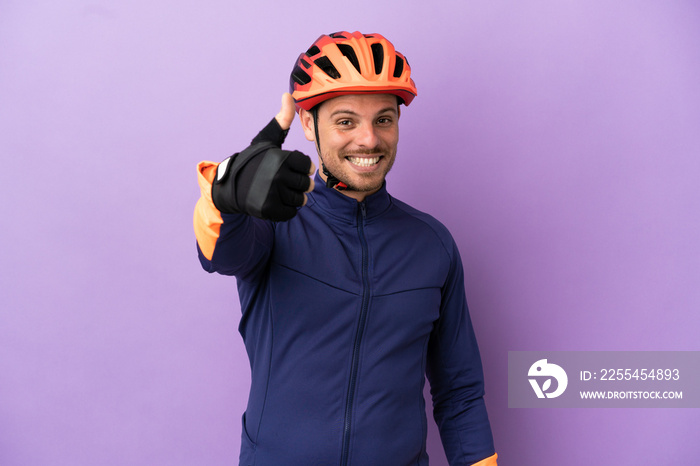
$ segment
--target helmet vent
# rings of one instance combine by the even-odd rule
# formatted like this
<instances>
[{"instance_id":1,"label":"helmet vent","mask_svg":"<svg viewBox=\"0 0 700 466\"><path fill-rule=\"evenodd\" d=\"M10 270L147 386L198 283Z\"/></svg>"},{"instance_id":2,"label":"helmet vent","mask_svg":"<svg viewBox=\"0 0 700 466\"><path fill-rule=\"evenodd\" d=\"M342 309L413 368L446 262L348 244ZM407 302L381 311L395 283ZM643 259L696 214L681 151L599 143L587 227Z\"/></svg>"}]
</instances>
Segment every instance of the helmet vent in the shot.
<instances>
[{"instance_id":1,"label":"helmet vent","mask_svg":"<svg viewBox=\"0 0 700 466\"><path fill-rule=\"evenodd\" d=\"M311 77L303 70L299 66L295 66L291 76L292 80L302 86L307 84L311 82Z\"/></svg>"},{"instance_id":2,"label":"helmet vent","mask_svg":"<svg viewBox=\"0 0 700 466\"><path fill-rule=\"evenodd\" d=\"M404 66L404 60L400 57L397 54L396 59L396 64L393 75L395 78L399 78L402 75Z\"/></svg>"},{"instance_id":3,"label":"helmet vent","mask_svg":"<svg viewBox=\"0 0 700 466\"><path fill-rule=\"evenodd\" d=\"M342 76L340 74L330 60L325 56L321 56L313 62L320 68L329 76L334 79L338 79Z\"/></svg>"},{"instance_id":4,"label":"helmet vent","mask_svg":"<svg viewBox=\"0 0 700 466\"><path fill-rule=\"evenodd\" d=\"M360 65L358 59L352 46L345 44L338 44L338 48L343 54L352 64L359 73L361 73Z\"/></svg>"},{"instance_id":5,"label":"helmet vent","mask_svg":"<svg viewBox=\"0 0 700 466\"><path fill-rule=\"evenodd\" d=\"M347 37L340 33L336 32L329 35L329 37L333 38L342 39L347 39Z\"/></svg>"},{"instance_id":6,"label":"helmet vent","mask_svg":"<svg viewBox=\"0 0 700 466\"><path fill-rule=\"evenodd\" d=\"M374 67L375 74L380 74L383 66L384 52L383 45L376 43L371 45L371 49L373 53Z\"/></svg>"},{"instance_id":7,"label":"helmet vent","mask_svg":"<svg viewBox=\"0 0 700 466\"><path fill-rule=\"evenodd\" d=\"M320 53L320 50L318 46L314 45L308 49L306 53L307 56L311 57Z\"/></svg>"},{"instance_id":8,"label":"helmet vent","mask_svg":"<svg viewBox=\"0 0 700 466\"><path fill-rule=\"evenodd\" d=\"M300 57L299 62L304 68L309 69L311 66L311 64L307 62L307 61Z\"/></svg>"}]
</instances>

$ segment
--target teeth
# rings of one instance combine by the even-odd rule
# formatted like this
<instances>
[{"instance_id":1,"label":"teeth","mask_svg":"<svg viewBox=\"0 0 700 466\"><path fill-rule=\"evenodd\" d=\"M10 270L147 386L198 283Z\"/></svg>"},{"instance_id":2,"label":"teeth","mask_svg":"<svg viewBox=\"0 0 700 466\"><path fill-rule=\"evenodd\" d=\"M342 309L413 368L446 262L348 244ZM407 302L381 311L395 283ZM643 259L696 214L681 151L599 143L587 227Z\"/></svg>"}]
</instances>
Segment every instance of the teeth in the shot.
<instances>
[{"instance_id":1,"label":"teeth","mask_svg":"<svg viewBox=\"0 0 700 466\"><path fill-rule=\"evenodd\" d=\"M359 157L348 157L348 160L352 163L361 167L369 167L377 163L380 159L380 157L365 158Z\"/></svg>"}]
</instances>

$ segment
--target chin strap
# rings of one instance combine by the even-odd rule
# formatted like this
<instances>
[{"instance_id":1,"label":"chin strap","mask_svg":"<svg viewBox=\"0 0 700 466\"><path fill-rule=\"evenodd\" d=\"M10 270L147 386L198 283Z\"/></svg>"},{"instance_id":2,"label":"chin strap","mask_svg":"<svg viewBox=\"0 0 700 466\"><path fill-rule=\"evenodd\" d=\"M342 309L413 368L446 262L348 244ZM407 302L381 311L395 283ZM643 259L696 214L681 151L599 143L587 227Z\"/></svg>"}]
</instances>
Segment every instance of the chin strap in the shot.
<instances>
[{"instance_id":1,"label":"chin strap","mask_svg":"<svg viewBox=\"0 0 700 466\"><path fill-rule=\"evenodd\" d=\"M335 177L326 167L322 159L320 147L320 141L318 127L318 105L311 109L313 116L317 150L321 162L322 172L327 178L326 181L326 185L328 188L335 189L342 191L348 189L347 185Z\"/></svg>"},{"instance_id":2,"label":"chin strap","mask_svg":"<svg viewBox=\"0 0 700 466\"><path fill-rule=\"evenodd\" d=\"M327 187L336 189L342 191L348 189L348 186L344 183L336 178L335 176L331 174L322 162L322 170L323 174L327 177L326 182Z\"/></svg>"}]
</instances>

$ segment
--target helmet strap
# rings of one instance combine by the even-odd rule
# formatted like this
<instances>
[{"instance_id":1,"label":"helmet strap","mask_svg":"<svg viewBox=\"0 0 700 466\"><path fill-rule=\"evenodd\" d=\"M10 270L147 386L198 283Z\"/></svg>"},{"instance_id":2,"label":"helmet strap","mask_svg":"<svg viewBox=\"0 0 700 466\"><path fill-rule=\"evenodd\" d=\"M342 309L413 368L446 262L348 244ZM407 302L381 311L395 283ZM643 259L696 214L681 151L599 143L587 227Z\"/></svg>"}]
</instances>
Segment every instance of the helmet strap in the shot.
<instances>
[{"instance_id":1,"label":"helmet strap","mask_svg":"<svg viewBox=\"0 0 700 466\"><path fill-rule=\"evenodd\" d=\"M342 191L348 189L347 185L335 177L326 167L323 161L321 153L319 133L318 126L318 105L313 107L311 111L313 116L316 143L323 174L326 176L326 185L328 188L335 189Z\"/></svg>"}]
</instances>

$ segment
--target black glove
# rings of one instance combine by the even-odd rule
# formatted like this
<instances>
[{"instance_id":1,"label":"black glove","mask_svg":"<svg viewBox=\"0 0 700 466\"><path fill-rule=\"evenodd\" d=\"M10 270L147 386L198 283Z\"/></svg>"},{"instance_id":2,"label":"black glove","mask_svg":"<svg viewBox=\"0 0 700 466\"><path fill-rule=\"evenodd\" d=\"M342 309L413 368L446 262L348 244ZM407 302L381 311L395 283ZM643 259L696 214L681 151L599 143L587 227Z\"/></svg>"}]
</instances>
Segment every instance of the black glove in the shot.
<instances>
[{"instance_id":1,"label":"black glove","mask_svg":"<svg viewBox=\"0 0 700 466\"><path fill-rule=\"evenodd\" d=\"M304 192L308 190L310 183L309 173L312 163L309 157L298 151L287 151L280 148L288 131L282 130L275 118L254 138L250 146L241 152L233 155L225 160L218 166L216 179L212 185L212 199L216 208L223 213L243 213L264 219L276 221L286 221L294 217L304 201Z\"/></svg>"}]
</instances>

